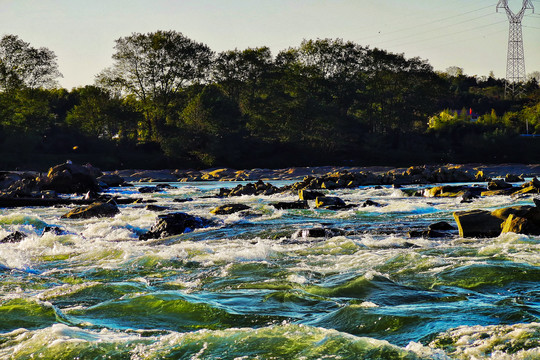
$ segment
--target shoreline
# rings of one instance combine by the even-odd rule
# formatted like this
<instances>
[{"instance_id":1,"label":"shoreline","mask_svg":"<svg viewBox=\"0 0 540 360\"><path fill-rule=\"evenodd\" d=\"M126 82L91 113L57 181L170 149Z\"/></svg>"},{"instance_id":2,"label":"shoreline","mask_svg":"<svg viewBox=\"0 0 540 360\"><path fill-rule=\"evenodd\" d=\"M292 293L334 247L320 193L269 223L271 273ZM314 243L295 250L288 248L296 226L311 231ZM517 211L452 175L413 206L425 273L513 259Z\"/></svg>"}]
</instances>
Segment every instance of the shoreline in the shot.
<instances>
[{"instance_id":1,"label":"shoreline","mask_svg":"<svg viewBox=\"0 0 540 360\"><path fill-rule=\"evenodd\" d=\"M128 182L187 182L210 181L254 181L261 180L265 181L288 180L301 180L306 176L320 176L330 173L347 171L353 173L369 172L375 175L381 175L387 173L404 173L409 167L372 166L360 167L336 166L318 166L316 167L294 167L277 169L259 168L241 170L229 168L212 168L200 170L188 169L166 169L158 170L128 169L108 171L104 171L105 174L120 176ZM482 171L486 177L503 177L507 174L520 175L527 177L540 176L540 164L518 164L514 163L498 164L490 164L475 163L467 164L425 165L429 168L459 169L465 171L475 172Z\"/></svg>"}]
</instances>

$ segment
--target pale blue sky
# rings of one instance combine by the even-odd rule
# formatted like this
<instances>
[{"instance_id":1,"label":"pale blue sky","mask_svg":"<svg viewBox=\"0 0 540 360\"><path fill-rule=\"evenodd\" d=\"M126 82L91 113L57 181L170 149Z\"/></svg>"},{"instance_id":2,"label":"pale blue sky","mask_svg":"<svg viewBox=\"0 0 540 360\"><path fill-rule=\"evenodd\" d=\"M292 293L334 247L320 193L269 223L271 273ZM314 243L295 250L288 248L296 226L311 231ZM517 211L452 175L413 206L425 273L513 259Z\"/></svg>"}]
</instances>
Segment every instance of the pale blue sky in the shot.
<instances>
[{"instance_id":1,"label":"pale blue sky","mask_svg":"<svg viewBox=\"0 0 540 360\"><path fill-rule=\"evenodd\" d=\"M15 34L35 47L47 47L56 53L61 72L65 75L60 84L67 88L91 84L96 74L112 64L111 57L115 39L136 32L152 32L158 30L176 30L197 41L205 43L217 52L237 48L269 46L274 55L282 49L298 46L303 39L330 38L341 38L372 47L380 47L392 52L403 53L408 57L418 56L428 60L436 70L443 70L450 66L462 66L467 74L483 76L493 70L497 77L505 77L508 24L506 14L494 12L497 0L237 0L0 0L0 35ZM523 21L527 73L540 70L540 0L533 0L537 14L529 12ZM522 0L508 0L513 9L521 8Z\"/></svg>"}]
</instances>

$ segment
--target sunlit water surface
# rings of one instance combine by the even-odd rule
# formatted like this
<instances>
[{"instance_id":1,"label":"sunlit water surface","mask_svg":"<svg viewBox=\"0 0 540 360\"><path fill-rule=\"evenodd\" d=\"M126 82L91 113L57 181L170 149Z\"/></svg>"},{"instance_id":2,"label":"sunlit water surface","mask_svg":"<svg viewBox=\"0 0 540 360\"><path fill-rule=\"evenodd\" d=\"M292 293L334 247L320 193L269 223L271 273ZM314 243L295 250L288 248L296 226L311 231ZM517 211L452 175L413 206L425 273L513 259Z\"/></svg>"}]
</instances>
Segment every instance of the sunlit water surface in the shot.
<instances>
[{"instance_id":1,"label":"sunlit water surface","mask_svg":"<svg viewBox=\"0 0 540 360\"><path fill-rule=\"evenodd\" d=\"M275 210L271 202L297 200L296 195L248 196L231 199L203 198L217 193L218 187L235 187L237 183L208 182L204 183L172 183L173 188L156 194L140 194L135 187L110 190L117 195L157 200L155 204L170 208L165 213L180 211L215 220L216 226L160 240L139 241L137 236L150 228L159 214L145 209L144 203L120 206L121 213L113 218L82 220L61 219L67 207L0 209L0 239L18 229L29 236L18 244L0 244L0 359L422 359L540 359L540 237L507 234L488 239L462 239L455 233L444 239L409 238L406 232L443 220L453 224L452 212L469 209L494 209L515 204L532 204L530 197L517 201L505 196L482 198L471 204L460 204L458 199L409 197L400 189L366 187L331 192L357 207L342 211L312 209L302 210ZM296 230L320 227L346 229L350 235L322 238L304 238ZM211 215L210 209L230 201L250 205L249 212L222 216ZM68 232L62 235L42 232L46 226L59 226ZM381 207L360 207L368 199L381 203ZM194 199L188 202L174 202L173 199ZM273 182L280 187L287 182Z\"/></svg>"}]
</instances>

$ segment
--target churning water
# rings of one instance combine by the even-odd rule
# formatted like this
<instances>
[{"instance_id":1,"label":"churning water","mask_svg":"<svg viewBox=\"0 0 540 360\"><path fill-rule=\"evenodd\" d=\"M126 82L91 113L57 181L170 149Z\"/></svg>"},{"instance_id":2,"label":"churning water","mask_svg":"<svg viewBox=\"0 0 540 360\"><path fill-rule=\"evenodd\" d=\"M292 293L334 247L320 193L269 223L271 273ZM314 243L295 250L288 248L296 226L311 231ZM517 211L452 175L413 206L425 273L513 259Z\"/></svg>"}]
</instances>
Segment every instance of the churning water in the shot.
<instances>
[{"instance_id":1,"label":"churning water","mask_svg":"<svg viewBox=\"0 0 540 360\"><path fill-rule=\"evenodd\" d=\"M247 196L231 199L207 198L221 187L238 183L172 183L173 188L158 193L141 195L135 187L110 190L117 195L157 200L156 205L169 207L165 213L180 211L215 220L217 225L161 240L139 241L137 236L150 228L158 215L140 204L120 205L121 213L112 218L81 220L62 219L66 207L0 209L0 238L18 230L29 236L19 243L0 245L0 359L489 359L540 359L540 237L506 234L491 239L462 239L455 233L444 239L409 238L406 232L443 220L453 224L452 213L457 210L498 208L516 204L533 204L531 199L514 200L505 196L482 198L471 204L461 204L457 199L409 197L401 189L365 187L331 192L357 207L341 211L317 210L275 210L271 202L297 200L295 195ZM218 205L236 201L252 208L245 213L220 216L208 212ZM318 227L343 229L345 235L310 238L299 230ZM66 231L61 235L43 231L46 226L58 226ZM367 198L382 205L360 207ZM193 201L173 202L191 197Z\"/></svg>"}]
</instances>

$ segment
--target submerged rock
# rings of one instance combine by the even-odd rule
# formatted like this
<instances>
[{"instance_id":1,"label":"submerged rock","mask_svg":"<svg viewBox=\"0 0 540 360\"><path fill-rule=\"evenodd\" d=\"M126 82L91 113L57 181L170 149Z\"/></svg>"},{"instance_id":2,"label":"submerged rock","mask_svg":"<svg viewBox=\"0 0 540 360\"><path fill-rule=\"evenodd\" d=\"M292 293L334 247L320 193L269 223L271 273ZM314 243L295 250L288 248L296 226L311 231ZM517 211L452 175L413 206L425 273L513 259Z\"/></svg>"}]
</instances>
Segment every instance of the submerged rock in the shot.
<instances>
[{"instance_id":1,"label":"submerged rock","mask_svg":"<svg viewBox=\"0 0 540 360\"><path fill-rule=\"evenodd\" d=\"M149 231L139 236L139 240L159 239L162 238L175 235L179 235L196 229L210 226L214 224L211 220L190 215L182 212L167 214L158 216L158 220Z\"/></svg>"},{"instance_id":2,"label":"submerged rock","mask_svg":"<svg viewBox=\"0 0 540 360\"><path fill-rule=\"evenodd\" d=\"M96 202L87 206L78 207L63 215L62 214L62 218L79 219L86 219L94 217L113 217L120 212L116 204L111 202Z\"/></svg>"},{"instance_id":3,"label":"submerged rock","mask_svg":"<svg viewBox=\"0 0 540 360\"><path fill-rule=\"evenodd\" d=\"M309 206L307 200L298 200L300 201L288 202L279 202L271 203L270 205L274 206L275 208L279 210L298 209L309 209Z\"/></svg>"}]
</instances>

